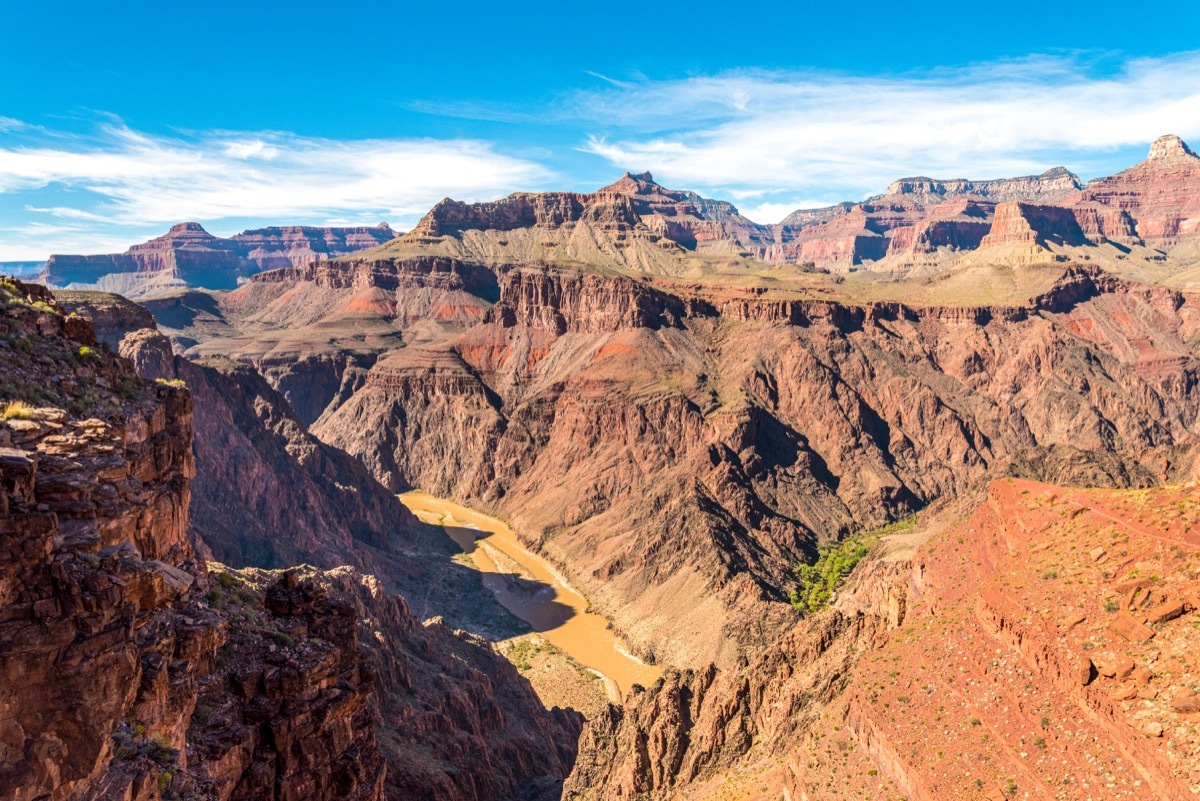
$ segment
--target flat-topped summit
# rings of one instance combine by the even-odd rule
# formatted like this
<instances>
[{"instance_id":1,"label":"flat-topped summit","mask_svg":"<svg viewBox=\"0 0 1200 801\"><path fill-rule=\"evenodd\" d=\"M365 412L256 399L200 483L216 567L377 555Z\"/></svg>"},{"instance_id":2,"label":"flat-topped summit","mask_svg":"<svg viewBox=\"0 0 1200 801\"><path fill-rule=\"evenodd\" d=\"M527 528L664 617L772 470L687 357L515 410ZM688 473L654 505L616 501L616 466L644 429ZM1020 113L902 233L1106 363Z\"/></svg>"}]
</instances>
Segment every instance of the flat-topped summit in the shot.
<instances>
[{"instance_id":1,"label":"flat-topped summit","mask_svg":"<svg viewBox=\"0 0 1200 801\"><path fill-rule=\"evenodd\" d=\"M207 234L208 233L199 222L182 222L171 226L168 233L182 233L186 232L201 233Z\"/></svg>"},{"instance_id":2,"label":"flat-topped summit","mask_svg":"<svg viewBox=\"0 0 1200 801\"><path fill-rule=\"evenodd\" d=\"M163 235L130 247L124 253L83 256L77 255L52 255L41 272L41 280L60 287L97 288L136 298L186 286L231 290L242 279L265 269L296 267L378 246L395 238L395 232L385 223L372 227L277 226L245 231L230 238L213 236L197 221L176 223Z\"/></svg>"},{"instance_id":3,"label":"flat-topped summit","mask_svg":"<svg viewBox=\"0 0 1200 801\"><path fill-rule=\"evenodd\" d=\"M1013 178L988 180L952 179L935 179L923 176L903 178L890 184L884 196L916 196L924 199L976 196L1000 202L1040 199L1057 199L1079 190L1083 185L1079 178L1064 167L1053 167L1039 175L1024 176Z\"/></svg>"}]
</instances>

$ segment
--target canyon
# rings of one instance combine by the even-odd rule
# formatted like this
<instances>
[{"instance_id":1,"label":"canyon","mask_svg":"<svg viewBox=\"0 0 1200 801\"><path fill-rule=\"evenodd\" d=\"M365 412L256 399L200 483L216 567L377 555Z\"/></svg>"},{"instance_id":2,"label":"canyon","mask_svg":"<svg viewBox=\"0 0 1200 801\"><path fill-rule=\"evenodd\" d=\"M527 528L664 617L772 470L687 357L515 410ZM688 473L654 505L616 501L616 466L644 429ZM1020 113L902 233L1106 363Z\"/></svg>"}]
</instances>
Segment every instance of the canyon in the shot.
<instances>
[{"instance_id":1,"label":"canyon","mask_svg":"<svg viewBox=\"0 0 1200 801\"><path fill-rule=\"evenodd\" d=\"M48 265L44 278L91 275L84 289L54 290L12 279L1 283L0 400L11 401L0 424L0 561L0 793L23 799L845 799L1187 798L1200 790L1200 674L1194 658L1200 601L1200 296L1190 291L1199 255L1200 157L1168 135L1130 170L1085 183L1064 168L1003 180L904 178L863 202L796 212L775 226L752 223L731 204L660 186L649 173L630 173L596 192L520 193L487 203L439 202L407 234L268 229L221 241L191 223L123 256ZM796 601L808 574L854 546L857 554L816 605Z\"/></svg>"}]
</instances>

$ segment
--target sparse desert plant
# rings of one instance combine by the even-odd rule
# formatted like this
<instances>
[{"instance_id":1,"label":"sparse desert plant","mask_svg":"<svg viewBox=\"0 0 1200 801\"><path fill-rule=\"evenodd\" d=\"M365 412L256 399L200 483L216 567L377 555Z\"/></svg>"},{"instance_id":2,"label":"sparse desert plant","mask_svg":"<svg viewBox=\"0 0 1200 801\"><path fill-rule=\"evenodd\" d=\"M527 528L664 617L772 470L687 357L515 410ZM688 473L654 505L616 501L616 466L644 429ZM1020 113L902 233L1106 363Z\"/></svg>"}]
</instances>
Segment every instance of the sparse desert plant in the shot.
<instances>
[{"instance_id":1,"label":"sparse desert plant","mask_svg":"<svg viewBox=\"0 0 1200 801\"><path fill-rule=\"evenodd\" d=\"M186 383L181 379L174 379L156 378L155 381L159 385L177 388L186 388Z\"/></svg>"},{"instance_id":2,"label":"sparse desert plant","mask_svg":"<svg viewBox=\"0 0 1200 801\"><path fill-rule=\"evenodd\" d=\"M0 411L0 419L5 420L15 419L24 420L30 419L33 415L33 407L29 404L20 400L14 400L6 403Z\"/></svg>"},{"instance_id":3,"label":"sparse desert plant","mask_svg":"<svg viewBox=\"0 0 1200 801\"><path fill-rule=\"evenodd\" d=\"M77 350L75 356L78 362L86 364L100 360L100 356L93 348L86 346L80 346Z\"/></svg>"}]
</instances>

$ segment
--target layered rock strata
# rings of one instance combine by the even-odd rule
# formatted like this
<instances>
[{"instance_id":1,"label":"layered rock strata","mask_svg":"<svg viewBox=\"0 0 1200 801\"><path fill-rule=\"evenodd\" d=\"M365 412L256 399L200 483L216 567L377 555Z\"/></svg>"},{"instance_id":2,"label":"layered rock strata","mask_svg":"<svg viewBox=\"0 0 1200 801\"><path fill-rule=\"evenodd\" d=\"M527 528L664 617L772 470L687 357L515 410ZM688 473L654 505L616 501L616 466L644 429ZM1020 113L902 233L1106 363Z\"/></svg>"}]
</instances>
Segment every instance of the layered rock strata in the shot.
<instances>
[{"instance_id":1,"label":"layered rock strata","mask_svg":"<svg viewBox=\"0 0 1200 801\"><path fill-rule=\"evenodd\" d=\"M39 281L57 286L80 285L119 292L129 297L140 297L186 287L203 287L211 289L232 289L241 280L261 270L285 267L298 267L379 245L392 239L396 234L385 224L372 228L316 228L296 226L271 228L247 231L228 239L212 236L197 222L175 224L165 235L131 247L125 253L93 256L51 255L39 277Z\"/></svg>"}]
</instances>

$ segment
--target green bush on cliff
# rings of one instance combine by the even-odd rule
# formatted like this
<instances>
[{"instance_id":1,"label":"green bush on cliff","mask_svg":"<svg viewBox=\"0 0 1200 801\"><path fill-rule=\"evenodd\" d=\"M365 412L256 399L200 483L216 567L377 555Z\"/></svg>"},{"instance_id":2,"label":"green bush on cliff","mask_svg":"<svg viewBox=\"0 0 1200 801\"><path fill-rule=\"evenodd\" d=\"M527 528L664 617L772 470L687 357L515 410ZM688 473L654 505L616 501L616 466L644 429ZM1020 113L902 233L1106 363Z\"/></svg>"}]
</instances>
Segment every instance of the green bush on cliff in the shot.
<instances>
[{"instance_id":1,"label":"green bush on cliff","mask_svg":"<svg viewBox=\"0 0 1200 801\"><path fill-rule=\"evenodd\" d=\"M798 587L790 593L790 602L796 610L808 616L827 607L833 594L854 568L870 551L877 540L883 536L905 533L914 527L917 519L913 517L884 527L880 529L849 538L835 545L822 548L815 563L810 565L803 563L796 565L795 572Z\"/></svg>"}]
</instances>

